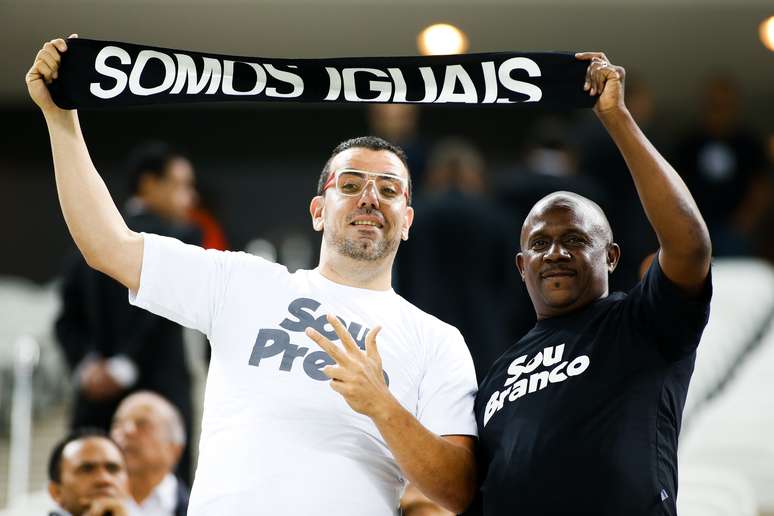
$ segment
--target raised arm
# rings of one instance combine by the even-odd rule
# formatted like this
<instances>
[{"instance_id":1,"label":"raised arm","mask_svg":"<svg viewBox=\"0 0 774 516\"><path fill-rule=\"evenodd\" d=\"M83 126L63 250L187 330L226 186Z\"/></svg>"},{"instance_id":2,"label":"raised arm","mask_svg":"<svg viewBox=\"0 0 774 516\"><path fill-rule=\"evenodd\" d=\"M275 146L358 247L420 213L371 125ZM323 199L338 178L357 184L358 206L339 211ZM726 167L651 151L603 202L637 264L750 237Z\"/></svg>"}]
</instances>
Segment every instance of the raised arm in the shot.
<instances>
[{"instance_id":1,"label":"raised arm","mask_svg":"<svg viewBox=\"0 0 774 516\"><path fill-rule=\"evenodd\" d=\"M48 127L52 149L57 189L61 207L68 228L77 246L90 266L105 273L136 292L139 286L143 247L142 236L130 230L125 223L102 179L93 165L79 125L78 116L76 110L62 110L52 101L47 85L58 78L58 71L62 53L68 49L64 39L55 39L43 45L26 77L29 94L42 111Z\"/></svg>"},{"instance_id":2,"label":"raised arm","mask_svg":"<svg viewBox=\"0 0 774 516\"><path fill-rule=\"evenodd\" d=\"M658 238L661 249L659 256L660 265L667 277L688 292L695 292L700 288L708 274L711 256L711 244L707 228L695 202L684 182L673 168L653 146L637 125L624 103L624 86L625 70L621 67L610 64L604 53L577 53L576 58L590 62L584 87L591 95L599 95L594 111L609 133L625 160L632 176L644 210Z\"/></svg>"}]
</instances>

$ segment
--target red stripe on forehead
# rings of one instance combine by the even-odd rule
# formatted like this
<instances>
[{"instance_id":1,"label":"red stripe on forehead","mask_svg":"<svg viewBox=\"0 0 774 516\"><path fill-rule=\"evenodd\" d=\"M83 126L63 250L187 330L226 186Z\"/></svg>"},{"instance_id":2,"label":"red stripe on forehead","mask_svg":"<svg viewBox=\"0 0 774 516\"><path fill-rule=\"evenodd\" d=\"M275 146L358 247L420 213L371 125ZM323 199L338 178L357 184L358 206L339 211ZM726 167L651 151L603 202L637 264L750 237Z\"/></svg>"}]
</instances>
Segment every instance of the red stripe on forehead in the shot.
<instances>
[{"instance_id":1,"label":"red stripe on forehead","mask_svg":"<svg viewBox=\"0 0 774 516\"><path fill-rule=\"evenodd\" d=\"M333 170L330 170L328 178L323 186L322 191L325 191L333 182L335 178L335 174Z\"/></svg>"}]
</instances>

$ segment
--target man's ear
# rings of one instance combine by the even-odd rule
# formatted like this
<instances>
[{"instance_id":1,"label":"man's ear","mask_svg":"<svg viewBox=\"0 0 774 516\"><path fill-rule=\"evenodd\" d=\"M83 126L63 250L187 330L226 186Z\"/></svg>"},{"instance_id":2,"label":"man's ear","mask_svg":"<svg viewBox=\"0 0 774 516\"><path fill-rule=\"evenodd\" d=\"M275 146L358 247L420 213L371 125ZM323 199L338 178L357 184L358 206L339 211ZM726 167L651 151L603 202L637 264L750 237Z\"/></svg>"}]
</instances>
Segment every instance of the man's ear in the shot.
<instances>
[{"instance_id":1,"label":"man's ear","mask_svg":"<svg viewBox=\"0 0 774 516\"><path fill-rule=\"evenodd\" d=\"M518 270L519 271L522 282L525 282L524 267L523 255L520 251L516 256L515 259L515 263Z\"/></svg>"},{"instance_id":2,"label":"man's ear","mask_svg":"<svg viewBox=\"0 0 774 516\"><path fill-rule=\"evenodd\" d=\"M620 260L621 252L620 247L615 243L611 243L607 249L606 256L608 272L609 274L613 272L617 266Z\"/></svg>"},{"instance_id":3,"label":"man's ear","mask_svg":"<svg viewBox=\"0 0 774 516\"><path fill-rule=\"evenodd\" d=\"M310 214L312 219L313 227L315 231L323 231L324 200L325 200L323 196L318 195L313 198L310 204Z\"/></svg>"},{"instance_id":4,"label":"man's ear","mask_svg":"<svg viewBox=\"0 0 774 516\"><path fill-rule=\"evenodd\" d=\"M51 497L55 502L61 506L61 485L53 481L48 482L48 492Z\"/></svg>"},{"instance_id":5,"label":"man's ear","mask_svg":"<svg viewBox=\"0 0 774 516\"><path fill-rule=\"evenodd\" d=\"M414 215L414 211L413 207L407 207L407 208L403 226L401 230L401 237L403 241L408 240L409 236L409 232L410 228L413 223Z\"/></svg>"}]
</instances>

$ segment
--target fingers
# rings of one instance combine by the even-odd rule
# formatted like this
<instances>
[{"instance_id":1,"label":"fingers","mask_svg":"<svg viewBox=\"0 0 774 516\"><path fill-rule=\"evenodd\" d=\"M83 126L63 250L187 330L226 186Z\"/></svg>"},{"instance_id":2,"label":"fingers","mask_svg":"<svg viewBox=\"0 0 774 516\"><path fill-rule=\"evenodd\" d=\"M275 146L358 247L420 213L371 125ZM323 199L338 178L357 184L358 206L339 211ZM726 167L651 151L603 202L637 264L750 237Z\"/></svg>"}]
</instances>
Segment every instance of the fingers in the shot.
<instances>
[{"instance_id":1,"label":"fingers","mask_svg":"<svg viewBox=\"0 0 774 516\"><path fill-rule=\"evenodd\" d=\"M33 79L42 78L49 85L53 80L58 78L58 72L61 61L61 52L65 52L67 48L66 42L59 38L46 42L36 56L35 61L27 75Z\"/></svg>"},{"instance_id":2,"label":"fingers","mask_svg":"<svg viewBox=\"0 0 774 516\"><path fill-rule=\"evenodd\" d=\"M366 336L365 345L365 350L367 355L371 358L377 360L381 363L381 358L379 354L376 339L377 336L381 330L381 326L377 326L370 330Z\"/></svg>"},{"instance_id":3,"label":"fingers","mask_svg":"<svg viewBox=\"0 0 774 516\"><path fill-rule=\"evenodd\" d=\"M67 51L67 44L65 40L61 38L57 38L50 41L49 43L55 47L59 52L63 52Z\"/></svg>"},{"instance_id":4,"label":"fingers","mask_svg":"<svg viewBox=\"0 0 774 516\"><path fill-rule=\"evenodd\" d=\"M599 84L595 82L592 76L592 67L601 65L598 63L610 63L604 52L580 52L575 54L576 59L588 61L591 61L591 65L587 69L584 84L584 91L589 91L590 96L602 91L599 88Z\"/></svg>"},{"instance_id":5,"label":"fingers","mask_svg":"<svg viewBox=\"0 0 774 516\"><path fill-rule=\"evenodd\" d=\"M583 60L591 60L595 58L604 60L608 61L607 56L602 52L580 52L575 54L576 59Z\"/></svg>"},{"instance_id":6,"label":"fingers","mask_svg":"<svg viewBox=\"0 0 774 516\"><path fill-rule=\"evenodd\" d=\"M321 369L322 372L332 380L341 382L347 380L347 371L343 368L339 366L330 365Z\"/></svg>"},{"instance_id":7,"label":"fingers","mask_svg":"<svg viewBox=\"0 0 774 516\"><path fill-rule=\"evenodd\" d=\"M604 88L605 76L605 70L610 64L606 61L594 59L588 69L587 73L588 73L591 86L590 93L591 95L600 94Z\"/></svg>"},{"instance_id":8,"label":"fingers","mask_svg":"<svg viewBox=\"0 0 774 516\"><path fill-rule=\"evenodd\" d=\"M49 70L51 70L52 74L51 78L56 79L58 75L59 64L61 59L57 51L55 56L48 52L44 49L37 54L36 59L41 61L46 64Z\"/></svg>"},{"instance_id":9,"label":"fingers","mask_svg":"<svg viewBox=\"0 0 774 516\"><path fill-rule=\"evenodd\" d=\"M339 337L345 349L350 353L360 352L359 348L350 334L342 322L338 318L331 314L327 314L326 317L329 323L334 329L336 333Z\"/></svg>"},{"instance_id":10,"label":"fingers","mask_svg":"<svg viewBox=\"0 0 774 516\"><path fill-rule=\"evenodd\" d=\"M305 334L316 343L332 358L339 364L348 364L350 361L345 352L328 339L312 328L310 327L305 330Z\"/></svg>"},{"instance_id":11,"label":"fingers","mask_svg":"<svg viewBox=\"0 0 774 516\"><path fill-rule=\"evenodd\" d=\"M584 52L580 53L576 53L575 57L580 60L591 61L587 69L583 87L584 91L588 91L591 96L600 95L604 89L606 82L611 79L618 79L623 81L625 73L623 68L611 64L606 55L602 52Z\"/></svg>"}]
</instances>

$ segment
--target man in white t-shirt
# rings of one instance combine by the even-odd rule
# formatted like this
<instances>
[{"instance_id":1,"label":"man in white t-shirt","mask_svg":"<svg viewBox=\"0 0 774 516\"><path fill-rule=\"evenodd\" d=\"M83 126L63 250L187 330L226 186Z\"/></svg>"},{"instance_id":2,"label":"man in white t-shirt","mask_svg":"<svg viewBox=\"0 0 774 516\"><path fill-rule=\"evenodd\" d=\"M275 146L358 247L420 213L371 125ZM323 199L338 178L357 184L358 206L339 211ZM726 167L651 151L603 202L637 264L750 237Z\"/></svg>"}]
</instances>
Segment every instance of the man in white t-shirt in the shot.
<instances>
[{"instance_id":1,"label":"man in white t-shirt","mask_svg":"<svg viewBox=\"0 0 774 516\"><path fill-rule=\"evenodd\" d=\"M325 166L310 211L314 228L323 233L319 267L290 274L285 267L246 254L204 250L164 236L134 233L126 226L90 158L74 111L61 110L52 102L46 85L55 79L66 41L59 39L44 44L26 78L30 95L43 112L50 132L59 198L69 230L88 263L128 287L131 303L207 334L213 351L207 383L198 464L189 507L190 514L237 514L373 516L396 514L407 479L429 498L451 511L462 512L475 492L475 462L473 451L476 429L472 411L476 382L472 361L459 331L410 305L390 288L392 265L400 239L407 239L414 213L410 205L410 178L402 150L382 140L370 137L350 140L338 146Z\"/></svg>"}]
</instances>

